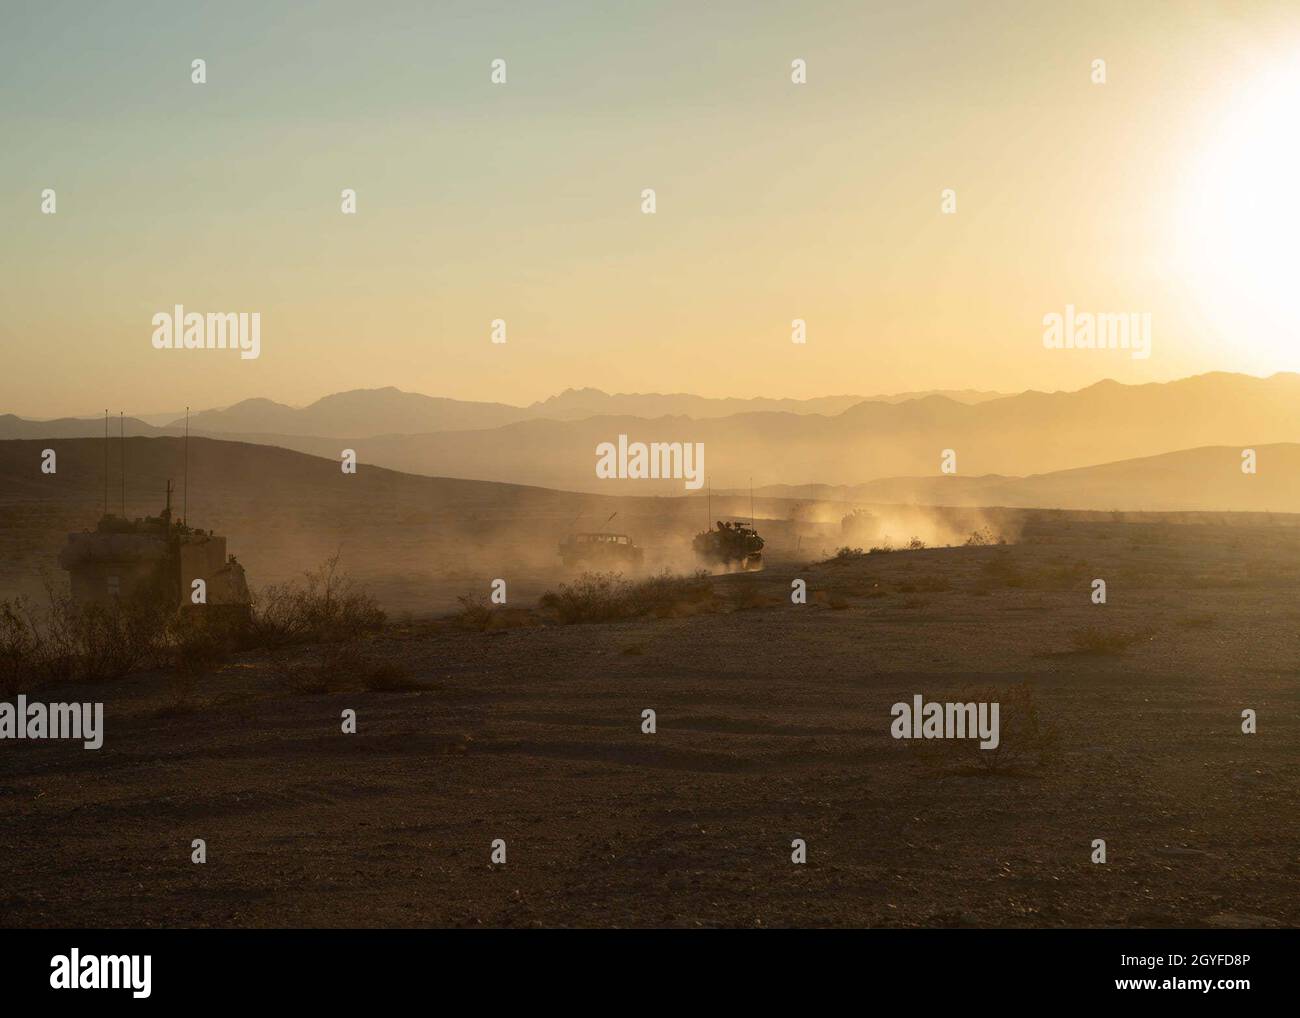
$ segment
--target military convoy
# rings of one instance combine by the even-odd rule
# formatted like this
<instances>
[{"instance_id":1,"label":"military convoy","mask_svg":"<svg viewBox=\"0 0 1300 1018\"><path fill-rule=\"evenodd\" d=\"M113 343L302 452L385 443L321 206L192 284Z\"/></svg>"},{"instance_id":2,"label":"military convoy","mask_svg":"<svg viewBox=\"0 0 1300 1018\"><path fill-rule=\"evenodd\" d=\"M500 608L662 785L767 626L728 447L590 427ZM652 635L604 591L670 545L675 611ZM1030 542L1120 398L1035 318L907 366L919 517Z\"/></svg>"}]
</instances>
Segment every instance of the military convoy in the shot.
<instances>
[{"instance_id":1,"label":"military convoy","mask_svg":"<svg viewBox=\"0 0 1300 1018\"><path fill-rule=\"evenodd\" d=\"M880 537L880 521L878 517L864 509L859 507L841 518L841 537L847 542L858 542L861 546L865 547Z\"/></svg>"},{"instance_id":2,"label":"military convoy","mask_svg":"<svg viewBox=\"0 0 1300 1018\"><path fill-rule=\"evenodd\" d=\"M762 552L765 542L753 527L741 521L730 521L718 520L713 528L695 536L692 546L697 557L707 565L749 571L762 569Z\"/></svg>"},{"instance_id":3,"label":"military convoy","mask_svg":"<svg viewBox=\"0 0 1300 1018\"><path fill-rule=\"evenodd\" d=\"M218 614L237 620L249 616L251 600L243 568L232 555L227 556L225 538L172 519L171 502L172 487L168 482L166 506L158 516L135 519L104 513L95 530L71 534L58 559L70 574L73 601L83 605L106 605L129 601L146 603L169 611L204 604Z\"/></svg>"},{"instance_id":4,"label":"military convoy","mask_svg":"<svg viewBox=\"0 0 1300 1018\"><path fill-rule=\"evenodd\" d=\"M764 540L752 526L744 522L719 520L713 528L694 537L692 546L696 556L706 567L751 571L761 569ZM612 570L635 570L643 564L644 552L627 534L606 532L577 532L566 537L559 543L558 550L564 566L568 568L586 567L597 571Z\"/></svg>"},{"instance_id":5,"label":"military convoy","mask_svg":"<svg viewBox=\"0 0 1300 1018\"><path fill-rule=\"evenodd\" d=\"M644 552L626 534L602 532L582 532L569 535L559 545L559 553L565 568L588 566L598 569L637 568L642 564Z\"/></svg>"}]
</instances>

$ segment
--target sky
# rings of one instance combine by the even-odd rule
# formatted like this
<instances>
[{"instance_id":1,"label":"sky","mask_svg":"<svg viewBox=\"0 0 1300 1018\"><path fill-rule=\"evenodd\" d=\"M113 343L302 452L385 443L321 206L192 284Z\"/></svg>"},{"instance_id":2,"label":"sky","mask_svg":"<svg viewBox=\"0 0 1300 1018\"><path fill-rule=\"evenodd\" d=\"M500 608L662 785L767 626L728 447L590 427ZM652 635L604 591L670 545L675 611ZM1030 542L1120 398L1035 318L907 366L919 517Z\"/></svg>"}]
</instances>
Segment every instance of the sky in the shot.
<instances>
[{"instance_id":1,"label":"sky","mask_svg":"<svg viewBox=\"0 0 1300 1018\"><path fill-rule=\"evenodd\" d=\"M223 406L254 395L301 405L334 391L385 386L466 399L526 404L570 387L800 398L938 389L1076 389L1107 377L1136 384L1220 369L1261 374L1300 369L1300 314L1293 299L1300 171L1300 6L1293 3L745 2L190 3L6 2L0 19L0 411L33 417ZM180 304L188 311L261 313L261 356L153 348L153 316ZM1044 317L1070 306L1082 312L1151 315L1151 352L1045 348ZM342 189L356 189L357 214L340 212ZM192 60L206 60L207 82L191 82ZM506 343L491 343L492 320L506 321ZM506 84L490 81L494 59L506 60ZM807 61L806 84L791 81L794 59ZM791 342L792 320L806 321L806 343ZM656 212L642 212L642 189L655 189ZM56 213L41 212L44 189L56 191ZM956 212L943 212L943 190L955 191Z\"/></svg>"}]
</instances>

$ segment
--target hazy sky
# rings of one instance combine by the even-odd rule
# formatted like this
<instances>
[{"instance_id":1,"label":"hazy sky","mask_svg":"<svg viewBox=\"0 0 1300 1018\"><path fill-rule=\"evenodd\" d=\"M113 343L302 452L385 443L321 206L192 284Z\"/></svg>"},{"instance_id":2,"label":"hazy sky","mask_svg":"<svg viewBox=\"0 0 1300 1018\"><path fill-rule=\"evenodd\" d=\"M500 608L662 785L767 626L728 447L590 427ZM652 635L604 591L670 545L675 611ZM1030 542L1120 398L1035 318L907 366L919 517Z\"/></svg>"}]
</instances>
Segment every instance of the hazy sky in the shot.
<instances>
[{"instance_id":1,"label":"hazy sky","mask_svg":"<svg viewBox=\"0 0 1300 1018\"><path fill-rule=\"evenodd\" d=\"M186 3L44 3L4 3L0 42L0 411L40 417L123 408L128 414L228 404L253 395L302 404L334 390L387 385L468 399L532 402L567 387L801 397L936 388L1077 388L1103 377L1142 382L1219 369L1261 373L1298 368L1296 277L1300 5L1239 3L849 2ZM262 357L246 361L229 352L154 350L151 317L180 303L189 310L261 312ZM1152 354L1043 348L1043 316L1070 304L1083 311L1152 314ZM357 189L358 215L340 213L341 189ZM507 60L508 84L490 83L492 59ZM490 321L506 319L508 343L490 343ZM57 214L41 214L42 189L57 190ZM942 189L956 189L957 214L940 213ZM807 85L790 82L793 59L807 60ZM807 320L807 344L790 342L793 318ZM207 84L190 83L193 59L207 60ZM657 213L640 212L645 187L657 190ZM1090 80L1097 58L1106 60L1106 84Z\"/></svg>"}]
</instances>

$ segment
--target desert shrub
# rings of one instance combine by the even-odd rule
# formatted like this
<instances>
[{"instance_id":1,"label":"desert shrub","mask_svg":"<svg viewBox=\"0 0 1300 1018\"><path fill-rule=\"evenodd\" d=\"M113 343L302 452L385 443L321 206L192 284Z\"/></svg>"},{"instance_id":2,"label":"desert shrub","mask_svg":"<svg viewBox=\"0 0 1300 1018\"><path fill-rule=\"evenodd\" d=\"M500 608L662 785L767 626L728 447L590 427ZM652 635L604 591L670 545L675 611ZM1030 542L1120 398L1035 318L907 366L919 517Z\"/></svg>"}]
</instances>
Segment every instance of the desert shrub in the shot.
<instances>
[{"instance_id":1,"label":"desert shrub","mask_svg":"<svg viewBox=\"0 0 1300 1018\"><path fill-rule=\"evenodd\" d=\"M1099 655L1119 655L1146 637L1148 633L1138 632L1132 633L1101 629L1093 626L1075 630L1071 635L1071 641L1077 653Z\"/></svg>"},{"instance_id":2,"label":"desert shrub","mask_svg":"<svg viewBox=\"0 0 1300 1018\"><path fill-rule=\"evenodd\" d=\"M926 548L926 545L924 541L917 537L913 536L909 541L907 546L908 550L922 550Z\"/></svg>"},{"instance_id":3,"label":"desert shrub","mask_svg":"<svg viewBox=\"0 0 1300 1018\"><path fill-rule=\"evenodd\" d=\"M10 692L33 687L44 682L79 679L93 681L119 677L159 659L166 645L166 613L142 601L129 601L104 605L77 605L69 596L48 590L48 605L39 608L26 597L0 603L0 688Z\"/></svg>"},{"instance_id":4,"label":"desert shrub","mask_svg":"<svg viewBox=\"0 0 1300 1018\"><path fill-rule=\"evenodd\" d=\"M378 659L368 652L365 641L358 637L322 643L297 659L288 658L282 648L272 656L273 669L282 682L290 691L305 695L316 695L360 687L373 692L393 692L425 689L424 685L413 678L405 666L395 661Z\"/></svg>"},{"instance_id":5,"label":"desert shrub","mask_svg":"<svg viewBox=\"0 0 1300 1018\"><path fill-rule=\"evenodd\" d=\"M994 536L992 532L987 526L973 531L963 544L969 547L980 547L1006 543L1004 538Z\"/></svg>"},{"instance_id":6,"label":"desert shrub","mask_svg":"<svg viewBox=\"0 0 1300 1018\"><path fill-rule=\"evenodd\" d=\"M539 624L536 613L529 608L511 608L504 605L492 605L484 595L466 594L457 598L460 607L450 615L450 621L460 628L479 632L496 631L530 626Z\"/></svg>"},{"instance_id":7,"label":"desert shrub","mask_svg":"<svg viewBox=\"0 0 1300 1018\"><path fill-rule=\"evenodd\" d=\"M69 608L75 645L80 651L79 669L82 678L94 680L118 678L157 661L166 640L166 614L157 608L140 603L126 603L104 606L100 604Z\"/></svg>"},{"instance_id":8,"label":"desert shrub","mask_svg":"<svg viewBox=\"0 0 1300 1018\"><path fill-rule=\"evenodd\" d=\"M338 573L339 556L337 552L315 570L305 572L301 582L270 586L254 599L250 630L252 640L256 645L270 646L302 642L336 642L349 640L363 633L381 628L387 618L372 596L356 587L352 580Z\"/></svg>"},{"instance_id":9,"label":"desert shrub","mask_svg":"<svg viewBox=\"0 0 1300 1018\"><path fill-rule=\"evenodd\" d=\"M271 655L271 668L278 681L291 692L303 695L318 695L347 688L354 682L358 681L364 684L367 673L374 666L366 659L359 638L352 638L325 642L304 652L294 653L282 646L275 648Z\"/></svg>"},{"instance_id":10,"label":"desert shrub","mask_svg":"<svg viewBox=\"0 0 1300 1018\"><path fill-rule=\"evenodd\" d=\"M859 547L852 548L847 546L841 546L832 558L825 560L825 564L841 564L856 561L866 557L868 553Z\"/></svg>"},{"instance_id":11,"label":"desert shrub","mask_svg":"<svg viewBox=\"0 0 1300 1018\"><path fill-rule=\"evenodd\" d=\"M465 594L457 598L460 607L452 616L454 622L462 628L474 630L485 630L490 626L492 619L492 610L485 596L479 595Z\"/></svg>"},{"instance_id":12,"label":"desert shrub","mask_svg":"<svg viewBox=\"0 0 1300 1018\"><path fill-rule=\"evenodd\" d=\"M970 774L995 774L1049 772L1060 767L1060 736L1055 723L1044 717L1039 708L1031 684L1024 682L1016 685L1002 688L990 686L970 688L945 698L945 702L966 703L997 703L999 707L998 746L982 750L979 738L949 739L912 739L907 747L921 763L933 769Z\"/></svg>"},{"instance_id":13,"label":"desert shrub","mask_svg":"<svg viewBox=\"0 0 1300 1018\"><path fill-rule=\"evenodd\" d=\"M354 588L350 580L337 574L337 554L316 571L306 574L305 584L268 588L251 615L238 610L168 608L148 595L104 604L76 604L69 594L57 592L47 585L47 605L39 607L27 599L0 602L0 690L11 692L52 681L112 679L149 666L167 666L183 688L211 670L238 646L277 646L283 643L345 641L383 625L384 615L370 596Z\"/></svg>"},{"instance_id":14,"label":"desert shrub","mask_svg":"<svg viewBox=\"0 0 1300 1018\"><path fill-rule=\"evenodd\" d=\"M663 616L711 602L714 598L712 583L707 573L700 571L688 576L665 573L632 583L617 573L584 573L573 581L561 584L557 590L547 591L539 600L539 605L563 624L609 621L645 615Z\"/></svg>"},{"instance_id":15,"label":"desert shrub","mask_svg":"<svg viewBox=\"0 0 1300 1018\"><path fill-rule=\"evenodd\" d=\"M167 626L171 668L179 675L197 678L210 672L224 659L231 649L232 634L220 621L218 616L205 613L182 611L173 616Z\"/></svg>"},{"instance_id":16,"label":"desert shrub","mask_svg":"<svg viewBox=\"0 0 1300 1018\"><path fill-rule=\"evenodd\" d=\"M20 598L14 601L0 601L0 692L8 699L25 689L36 685L46 668L45 656L49 646L42 644L30 604L26 599Z\"/></svg>"},{"instance_id":17,"label":"desert shrub","mask_svg":"<svg viewBox=\"0 0 1300 1018\"><path fill-rule=\"evenodd\" d=\"M178 612L168 623L168 654L170 667L165 681L168 698L159 711L159 717L171 717L191 712L197 708L195 697L200 681L217 668L231 648L230 635L226 628L218 624L210 624L214 616L197 612Z\"/></svg>"}]
</instances>

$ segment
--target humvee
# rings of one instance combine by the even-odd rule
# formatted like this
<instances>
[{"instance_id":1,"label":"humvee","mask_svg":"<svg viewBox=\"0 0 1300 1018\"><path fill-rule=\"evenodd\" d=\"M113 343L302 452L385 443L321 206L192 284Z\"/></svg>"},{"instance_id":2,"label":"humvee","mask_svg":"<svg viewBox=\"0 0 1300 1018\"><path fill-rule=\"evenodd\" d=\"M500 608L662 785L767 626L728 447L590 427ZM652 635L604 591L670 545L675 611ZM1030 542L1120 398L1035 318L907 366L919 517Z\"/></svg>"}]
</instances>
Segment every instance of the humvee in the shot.
<instances>
[{"instance_id":1,"label":"humvee","mask_svg":"<svg viewBox=\"0 0 1300 1018\"><path fill-rule=\"evenodd\" d=\"M559 551L563 564L569 568L589 564L595 566L615 566L638 567L643 559L643 549L637 547L628 535L602 532L587 532L571 534L559 543Z\"/></svg>"}]
</instances>

